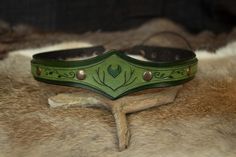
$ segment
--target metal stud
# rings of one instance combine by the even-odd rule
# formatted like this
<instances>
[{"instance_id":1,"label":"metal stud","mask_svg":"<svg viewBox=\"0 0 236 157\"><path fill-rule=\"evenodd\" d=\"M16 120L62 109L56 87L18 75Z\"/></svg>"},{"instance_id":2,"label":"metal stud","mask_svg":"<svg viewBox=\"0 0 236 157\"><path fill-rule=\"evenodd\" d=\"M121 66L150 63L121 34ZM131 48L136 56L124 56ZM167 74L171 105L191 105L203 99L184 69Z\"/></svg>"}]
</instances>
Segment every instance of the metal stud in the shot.
<instances>
[{"instance_id":1,"label":"metal stud","mask_svg":"<svg viewBox=\"0 0 236 157\"><path fill-rule=\"evenodd\" d=\"M36 75L39 76L41 75L42 71L42 69L38 67L36 67Z\"/></svg>"},{"instance_id":2,"label":"metal stud","mask_svg":"<svg viewBox=\"0 0 236 157\"><path fill-rule=\"evenodd\" d=\"M76 77L78 78L76 79L83 80L86 78L86 74L85 74L84 70L78 70L77 73Z\"/></svg>"},{"instance_id":3,"label":"metal stud","mask_svg":"<svg viewBox=\"0 0 236 157\"><path fill-rule=\"evenodd\" d=\"M146 81L150 81L152 78L153 77L152 72L148 71L145 71L143 74L143 79Z\"/></svg>"},{"instance_id":4,"label":"metal stud","mask_svg":"<svg viewBox=\"0 0 236 157\"><path fill-rule=\"evenodd\" d=\"M191 67L189 66L186 70L188 76L192 75L191 74Z\"/></svg>"},{"instance_id":5,"label":"metal stud","mask_svg":"<svg viewBox=\"0 0 236 157\"><path fill-rule=\"evenodd\" d=\"M140 55L143 57L145 57L145 51L144 50L140 50Z\"/></svg>"}]
</instances>

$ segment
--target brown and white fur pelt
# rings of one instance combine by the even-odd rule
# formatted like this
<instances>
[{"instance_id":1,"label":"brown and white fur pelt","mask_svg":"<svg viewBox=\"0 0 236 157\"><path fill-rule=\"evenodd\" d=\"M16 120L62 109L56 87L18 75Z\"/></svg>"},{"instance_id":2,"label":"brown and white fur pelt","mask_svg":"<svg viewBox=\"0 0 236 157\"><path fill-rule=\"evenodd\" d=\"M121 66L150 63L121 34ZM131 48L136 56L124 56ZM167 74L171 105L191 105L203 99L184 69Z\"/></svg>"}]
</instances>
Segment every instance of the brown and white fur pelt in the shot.
<instances>
[{"instance_id":1,"label":"brown and white fur pelt","mask_svg":"<svg viewBox=\"0 0 236 157\"><path fill-rule=\"evenodd\" d=\"M178 94L175 102L167 105L146 110L128 115L128 120L131 137L129 148L124 151L119 152L117 148L117 144L115 123L111 114L105 110L94 108L65 108L49 109L47 102L48 97L55 95L59 93L81 91L82 89L52 85L49 85L35 81L30 74L30 61L32 54L42 51L60 49L81 47L92 45L87 43L75 42L67 42L53 46L12 52L7 58L0 62L0 157L94 157L177 157L235 157L236 155L236 48L236 43L231 43L213 53L201 51L196 51L199 61L199 69L195 79L185 84Z\"/></svg>"}]
</instances>

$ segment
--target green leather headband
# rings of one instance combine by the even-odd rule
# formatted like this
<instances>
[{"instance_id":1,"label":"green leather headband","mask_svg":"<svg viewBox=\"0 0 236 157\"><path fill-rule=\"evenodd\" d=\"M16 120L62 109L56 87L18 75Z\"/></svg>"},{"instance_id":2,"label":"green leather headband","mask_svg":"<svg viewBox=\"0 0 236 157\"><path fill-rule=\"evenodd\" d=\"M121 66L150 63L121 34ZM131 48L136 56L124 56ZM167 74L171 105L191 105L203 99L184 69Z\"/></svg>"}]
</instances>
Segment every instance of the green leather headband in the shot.
<instances>
[{"instance_id":1,"label":"green leather headband","mask_svg":"<svg viewBox=\"0 0 236 157\"><path fill-rule=\"evenodd\" d=\"M106 52L102 46L98 46L94 47L86 48L41 53L34 55L31 64L32 74L36 80L52 84L64 85L69 86L86 88L102 94L112 99L115 99L127 94L149 88L158 87L163 87L172 86L184 83L192 79L197 71L197 62L196 55L192 51L181 49L159 47L147 46L136 46L132 48L124 50L113 50ZM81 60L70 60L77 57ZM143 58L144 60L137 59L136 57ZM90 57L85 59L80 58L88 57Z\"/></svg>"}]
</instances>

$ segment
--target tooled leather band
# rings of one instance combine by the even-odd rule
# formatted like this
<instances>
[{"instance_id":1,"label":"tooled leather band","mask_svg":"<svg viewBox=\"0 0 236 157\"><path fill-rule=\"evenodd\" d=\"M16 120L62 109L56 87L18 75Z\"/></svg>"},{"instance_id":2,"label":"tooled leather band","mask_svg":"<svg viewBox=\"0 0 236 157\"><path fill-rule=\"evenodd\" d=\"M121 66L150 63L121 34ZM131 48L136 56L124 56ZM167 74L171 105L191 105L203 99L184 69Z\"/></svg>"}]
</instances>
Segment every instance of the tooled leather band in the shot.
<instances>
[{"instance_id":1,"label":"tooled leather band","mask_svg":"<svg viewBox=\"0 0 236 157\"><path fill-rule=\"evenodd\" d=\"M32 74L36 80L52 84L64 85L69 86L86 88L102 94L112 99L115 99L127 94L149 88L171 86L181 84L193 79L197 71L197 58L193 51L183 49L160 47L140 45L124 50L113 50L105 52L105 48L102 46L97 46L93 47L68 50L64 50L42 53L34 55L31 64ZM86 58L81 60L70 60L68 59L79 58ZM145 60L140 60L141 57Z\"/></svg>"}]
</instances>

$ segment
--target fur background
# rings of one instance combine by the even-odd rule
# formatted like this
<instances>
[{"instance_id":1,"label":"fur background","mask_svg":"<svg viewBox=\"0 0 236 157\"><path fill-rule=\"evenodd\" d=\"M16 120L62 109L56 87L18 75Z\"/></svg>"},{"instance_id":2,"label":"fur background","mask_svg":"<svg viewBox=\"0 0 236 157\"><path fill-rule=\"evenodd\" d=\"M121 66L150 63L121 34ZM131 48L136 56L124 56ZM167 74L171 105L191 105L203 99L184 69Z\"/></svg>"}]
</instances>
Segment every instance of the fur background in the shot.
<instances>
[{"instance_id":1,"label":"fur background","mask_svg":"<svg viewBox=\"0 0 236 157\"><path fill-rule=\"evenodd\" d=\"M197 35L192 35L185 31L179 26L169 21L163 20L155 20L144 25L139 28L127 31L106 33L98 32L90 32L83 34L46 33L24 26L16 26L14 31L6 34L0 41L1 54L11 51L7 57L0 62L0 157L49 157L53 156L62 157L117 157L121 156L128 157L207 157L211 156L218 157L236 157L236 69L236 42L233 42L235 33L215 35L210 32L203 32ZM179 93L174 103L167 105L146 110L128 115L128 120L131 137L129 148L125 151L119 152L117 148L116 130L114 119L108 111L95 108L87 108L49 109L47 102L48 97L61 93L79 91L88 91L75 88L50 85L35 81L30 74L30 63L31 55L37 52L48 50L80 47L88 45L103 44L108 48L122 48L137 44L152 34L161 31L172 31L180 33L189 40L193 47L200 50L196 51L199 61L199 69L195 79L185 84ZM170 34L163 34L154 37L148 41L149 44L179 47L186 47L185 43L177 37Z\"/></svg>"}]
</instances>

